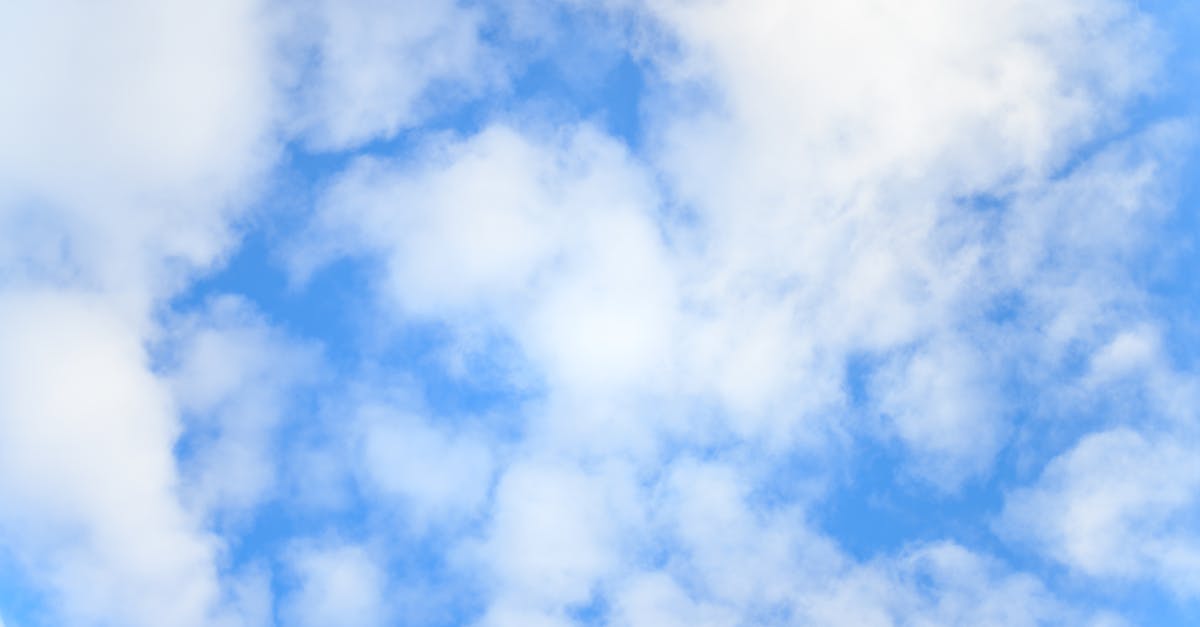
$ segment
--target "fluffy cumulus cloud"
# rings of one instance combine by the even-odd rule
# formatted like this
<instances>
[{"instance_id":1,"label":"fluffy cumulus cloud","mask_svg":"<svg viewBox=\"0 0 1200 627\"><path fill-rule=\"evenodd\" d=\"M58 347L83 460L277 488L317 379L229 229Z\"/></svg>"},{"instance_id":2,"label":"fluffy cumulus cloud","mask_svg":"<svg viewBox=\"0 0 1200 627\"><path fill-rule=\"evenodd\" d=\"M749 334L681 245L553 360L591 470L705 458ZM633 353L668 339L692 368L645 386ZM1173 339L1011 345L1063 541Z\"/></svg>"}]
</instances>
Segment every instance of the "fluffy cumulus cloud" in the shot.
<instances>
[{"instance_id":1,"label":"fluffy cumulus cloud","mask_svg":"<svg viewBox=\"0 0 1200 627\"><path fill-rule=\"evenodd\" d=\"M7 293L4 298L3 408L5 539L60 601L68 622L149 624L160 619L180 625L206 623L219 592L214 561L216 542L180 505L175 489L176 476L170 448L179 430L169 392L148 369L137 329L88 294L45 292Z\"/></svg>"},{"instance_id":2,"label":"fluffy cumulus cloud","mask_svg":"<svg viewBox=\"0 0 1200 627\"><path fill-rule=\"evenodd\" d=\"M1190 11L1117 0L844 2L626 0L213 2L198 4L126 0L107 4L15 2L0 14L0 340L0 614L12 625L911 625L1190 624L1200 598L1200 463L1190 231L1191 111L1176 98L1197 51L1174 35Z\"/></svg>"},{"instance_id":3,"label":"fluffy cumulus cloud","mask_svg":"<svg viewBox=\"0 0 1200 627\"><path fill-rule=\"evenodd\" d=\"M8 91L0 117L5 139L2 157L4 278L8 282L70 283L122 296L133 307L147 307L146 299L177 286L187 268L211 264L231 242L227 221L248 198L254 175L266 166L272 150L267 129L274 114L270 73L271 25L255 4L233 1L191 6L132 1L104 7L60 3L16 2L4 7L4 60L0 70Z\"/></svg>"},{"instance_id":4,"label":"fluffy cumulus cloud","mask_svg":"<svg viewBox=\"0 0 1200 627\"><path fill-rule=\"evenodd\" d=\"M1053 558L1081 572L1095 576L1126 578L1151 577L1181 595L1196 595L1198 583L1195 576L1200 544L1194 526L1200 490L1200 472L1191 443L1163 434L1142 434L1124 427L1088 435L1066 453L1052 461L1035 487L1020 490L1011 496L1006 513L1006 522L1032 537Z\"/></svg>"},{"instance_id":5,"label":"fluffy cumulus cloud","mask_svg":"<svg viewBox=\"0 0 1200 627\"><path fill-rule=\"evenodd\" d=\"M182 427L170 386L156 373L148 345L160 330L154 319L161 301L195 270L213 264L231 242L228 222L250 195L254 175L267 167L272 100L269 70L270 33L259 7L235 1L191 6L132 1L100 7L65 3L8 3L3 9L3 50L0 74L7 89L0 120L6 138L0 162L0 295L4 334L0 388L4 448L4 543L28 578L24 587L46 597L51 622L67 624L240 624L233 606L225 606L218 562L221 542L180 500L174 447Z\"/></svg>"}]
</instances>

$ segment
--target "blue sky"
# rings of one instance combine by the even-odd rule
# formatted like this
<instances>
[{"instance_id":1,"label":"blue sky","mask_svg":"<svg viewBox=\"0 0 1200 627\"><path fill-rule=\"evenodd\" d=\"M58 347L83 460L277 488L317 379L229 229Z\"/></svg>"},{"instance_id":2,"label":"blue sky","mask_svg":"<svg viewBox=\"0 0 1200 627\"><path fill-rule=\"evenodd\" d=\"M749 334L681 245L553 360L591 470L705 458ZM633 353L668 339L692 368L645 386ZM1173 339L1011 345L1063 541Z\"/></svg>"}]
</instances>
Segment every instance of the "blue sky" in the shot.
<instances>
[{"instance_id":1,"label":"blue sky","mask_svg":"<svg viewBox=\"0 0 1200 627\"><path fill-rule=\"evenodd\" d=\"M1192 625L1200 621L1200 316L1197 117L1200 8L1177 1L839 2L624 0L210 2L188 6L131 0L99 7L23 1L0 8L0 144L0 627L51 625L315 626Z\"/></svg>"}]
</instances>

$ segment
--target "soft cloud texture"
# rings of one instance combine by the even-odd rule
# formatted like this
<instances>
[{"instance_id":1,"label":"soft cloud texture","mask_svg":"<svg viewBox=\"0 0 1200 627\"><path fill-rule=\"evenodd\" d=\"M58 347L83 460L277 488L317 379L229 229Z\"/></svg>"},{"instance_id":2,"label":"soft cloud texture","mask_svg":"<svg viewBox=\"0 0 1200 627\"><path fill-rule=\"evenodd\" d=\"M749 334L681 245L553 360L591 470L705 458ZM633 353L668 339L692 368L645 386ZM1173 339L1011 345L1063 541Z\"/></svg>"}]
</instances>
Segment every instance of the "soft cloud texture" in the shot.
<instances>
[{"instance_id":1,"label":"soft cloud texture","mask_svg":"<svg viewBox=\"0 0 1200 627\"><path fill-rule=\"evenodd\" d=\"M228 222L237 203L246 201L253 175L264 167L272 149L265 134L274 112L269 74L270 32L255 3L221 1L198 6L132 1L101 8L67 3L13 2L4 7L4 59L0 74L8 87L0 117L5 142L0 161L0 221L3 225L5 282L42 280L108 290L140 308L148 297L176 287L186 269L213 263L231 241Z\"/></svg>"},{"instance_id":2,"label":"soft cloud texture","mask_svg":"<svg viewBox=\"0 0 1200 627\"><path fill-rule=\"evenodd\" d=\"M494 62L480 34L485 15L476 7L468 7L455 0L385 2L376 0L350 2L319 0L302 4L296 22L295 45L305 51L312 64L299 70L297 126L314 146L324 149L345 149L376 139L385 139L435 114L443 99L456 100L499 82L503 68Z\"/></svg>"},{"instance_id":3,"label":"soft cloud texture","mask_svg":"<svg viewBox=\"0 0 1200 627\"><path fill-rule=\"evenodd\" d=\"M1119 0L847 2L612 0L605 2L217 2L194 6L131 0L108 6L20 3L0 9L0 137L0 448L0 540L48 622L75 625L381 625L410 622L493 625L1121 625L1122 601L1080 591L1091 583L1147 585L1182 608L1200 596L1196 381L1173 336L1190 313L1163 310L1151 272L1164 272L1161 245L1187 246L1169 231L1190 140L1188 124L1144 107L1176 62L1150 14ZM862 500L867 521L843 522L828 512Z\"/></svg>"},{"instance_id":4,"label":"soft cloud texture","mask_svg":"<svg viewBox=\"0 0 1200 627\"><path fill-rule=\"evenodd\" d=\"M174 324L171 352L174 362L167 373L180 409L191 418L183 441L189 450L184 461L185 493L198 512L247 511L260 504L276 486L277 431L289 412L298 411L300 404L288 401L302 387L316 382L321 358L312 347L300 345L267 325L246 302L230 295L211 302L205 315Z\"/></svg>"},{"instance_id":5,"label":"soft cloud texture","mask_svg":"<svg viewBox=\"0 0 1200 627\"><path fill-rule=\"evenodd\" d=\"M1200 466L1194 453L1194 442L1159 434L1146 436L1125 428L1089 435L1049 465L1035 487L1019 491L1010 496L1005 519L1015 533L1029 536L1053 558L1083 573L1096 576L1122 578L1157 578L1168 588L1181 595L1197 595L1196 565L1200 557L1200 539L1195 532L1195 519L1200 503Z\"/></svg>"},{"instance_id":6,"label":"soft cloud texture","mask_svg":"<svg viewBox=\"0 0 1200 627\"><path fill-rule=\"evenodd\" d=\"M291 558L291 567L300 581L300 587L289 600L283 612L288 624L317 627L351 624L367 626L388 624L385 596L385 574L364 546L332 544L328 546L297 548Z\"/></svg>"},{"instance_id":7,"label":"soft cloud texture","mask_svg":"<svg viewBox=\"0 0 1200 627\"><path fill-rule=\"evenodd\" d=\"M360 430L355 448L361 461L363 483L385 499L395 499L404 507L406 516L419 527L438 522L452 522L475 515L486 500L491 484L495 452L481 436L469 432L457 433L430 423L405 411L378 405L367 405L360 410Z\"/></svg>"},{"instance_id":8,"label":"soft cloud texture","mask_svg":"<svg viewBox=\"0 0 1200 627\"><path fill-rule=\"evenodd\" d=\"M1167 124L1077 158L1084 145L1113 130L1126 103L1147 88L1155 70L1154 35L1146 20L1117 3L1057 3L1048 9L1018 2L973 9L930 2L896 13L866 4L745 7L731 3L663 3L621 8L653 20L659 29L641 52L665 78L646 117L658 123L644 161L588 126L548 131L533 125L491 125L472 138L430 138L415 158L358 160L321 198L312 244L296 258L302 273L331 256L369 254L380 300L402 319L439 320L454 334L497 334L517 347L515 368L530 370L546 400L531 407L526 449L533 460L552 450L557 461L513 466L500 474L486 542L472 550L494 575L497 597L485 624L559 623L603 598L613 616L646 602L635 589L627 606L604 593L632 575L642 546L660 546L691 587L717 595L694 602L717 621L804 615L795 603L817 581L855 570L833 541L804 523L804 501L791 505L794 518L765 528L746 495L771 483L736 473L691 505L688 483L708 486L706 473L659 488L677 496L659 502L645 482L669 450L737 441L768 456L819 448L848 436L902 444L906 472L950 494L990 471L1022 411L1009 394L1064 375L1077 352L1094 350L1144 302L1122 267L1162 211L1158 174L1177 149L1180 130ZM989 573L965 598L998 588L1023 597L1029 614L1005 615L1009 602L909 597L897 591L862 620L952 622L960 604L995 603L995 623L1040 624L1070 613L1030 578L988 570L988 558L956 548L930 548L926 563ZM691 597L651 573L653 594L672 604ZM732 544L739 524L780 545ZM849 393L846 372L863 363L861 397ZM869 572L848 581L891 581L909 576ZM846 583L854 598L883 583ZM671 89L693 90L694 100L681 102ZM705 531L697 520L728 521Z\"/></svg>"},{"instance_id":9,"label":"soft cloud texture","mask_svg":"<svg viewBox=\"0 0 1200 627\"><path fill-rule=\"evenodd\" d=\"M137 329L94 295L76 292L8 292L0 299L4 349L0 363L0 409L3 449L0 482L5 508L1 523L7 544L59 601L63 621L68 624L151 624L204 625L218 621L214 611L220 592L214 560L217 543L181 506L174 491L176 477L171 448L179 429L169 391L150 371Z\"/></svg>"},{"instance_id":10,"label":"soft cloud texture","mask_svg":"<svg viewBox=\"0 0 1200 627\"><path fill-rule=\"evenodd\" d=\"M4 316L0 421L4 426L4 544L19 556L32 588L45 591L52 603L47 616L59 624L187 625L242 624L235 608L225 608L217 555L222 542L180 504L174 447L182 426L170 389L156 374L146 345L160 332L153 316L162 298L176 291L188 275L217 261L232 242L230 221L252 192L254 177L266 167L272 150L267 131L274 114L269 73L271 38L259 5L221 1L194 6L134 1L101 7L64 3L9 3L0 12L3 33L0 72L7 94L0 109L0 251L0 309Z\"/></svg>"}]
</instances>

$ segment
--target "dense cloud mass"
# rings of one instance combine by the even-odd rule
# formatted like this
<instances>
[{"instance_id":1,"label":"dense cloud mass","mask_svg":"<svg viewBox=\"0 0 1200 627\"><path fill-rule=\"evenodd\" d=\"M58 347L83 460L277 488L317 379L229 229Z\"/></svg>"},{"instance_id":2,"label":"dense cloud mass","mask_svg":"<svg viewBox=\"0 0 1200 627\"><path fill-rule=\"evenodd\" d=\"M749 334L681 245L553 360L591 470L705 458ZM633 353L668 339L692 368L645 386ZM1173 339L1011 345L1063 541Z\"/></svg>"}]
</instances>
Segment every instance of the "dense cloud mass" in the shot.
<instances>
[{"instance_id":1,"label":"dense cloud mass","mask_svg":"<svg viewBox=\"0 0 1200 627\"><path fill-rule=\"evenodd\" d=\"M384 1L16 2L0 7L0 545L0 625L268 625L691 626L788 625L1186 625L1200 619L1200 434L1194 268L1192 81L1198 52L1183 34L1200 16L1183 3L1110 0L885 1L657 0Z\"/></svg>"}]
</instances>

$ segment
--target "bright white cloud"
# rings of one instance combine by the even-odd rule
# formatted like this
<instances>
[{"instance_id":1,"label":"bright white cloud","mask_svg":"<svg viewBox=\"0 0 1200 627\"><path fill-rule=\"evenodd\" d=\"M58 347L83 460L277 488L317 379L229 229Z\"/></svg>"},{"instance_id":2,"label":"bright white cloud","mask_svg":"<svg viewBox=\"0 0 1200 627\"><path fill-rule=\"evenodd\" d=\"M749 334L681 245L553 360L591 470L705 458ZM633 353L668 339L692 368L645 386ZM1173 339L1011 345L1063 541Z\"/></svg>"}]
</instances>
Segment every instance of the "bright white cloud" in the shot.
<instances>
[{"instance_id":1,"label":"bright white cloud","mask_svg":"<svg viewBox=\"0 0 1200 627\"><path fill-rule=\"evenodd\" d=\"M726 390L740 420L767 411L744 429L776 431L839 401L841 365L848 354L904 355L908 365L889 370L874 392L926 474L951 485L986 468L1005 428L992 371L995 346L984 318L994 299L1030 288L1042 275L1011 275L1005 266L1049 256L1062 242L993 239L1009 220L1037 219L1032 213L978 210L971 199L982 196L1018 206L1058 189L1057 202L1081 209L1050 176L1075 149L1111 121L1154 70L1153 37L1146 23L1118 2L1004 2L979 6L929 0L891 8L877 3L759 3L754 10L735 2L684 3L664 1L647 4L677 43L650 58L680 85L698 88L706 103L677 115L669 98L662 105L655 162L665 173L672 192L698 214L703 255L692 263L699 301L727 331L703 353L717 374L708 387ZM1073 194L1109 195L1119 185L1132 190L1158 159L1114 156L1072 177ZM1145 190L1096 200L1107 218L1099 232L1137 233L1136 212L1145 208ZM764 320L771 324L762 349L755 340ZM1064 213L1041 202L1038 216ZM1084 261L1069 269L1095 278ZM962 329L970 329L969 345L960 346ZM752 380L732 386L750 371Z\"/></svg>"},{"instance_id":2,"label":"bright white cloud","mask_svg":"<svg viewBox=\"0 0 1200 627\"><path fill-rule=\"evenodd\" d=\"M200 4L128 0L102 6L69 2L14 2L0 7L0 79L6 91L0 110L0 316L4 316L0 356L0 421L4 451L0 472L6 506L2 518L4 544L16 552L32 589L47 591L49 619L65 624L178 625L242 624L250 620L226 600L218 563L221 543L181 506L173 448L182 426L169 387L152 368L147 346L160 331L154 319L162 298L178 290L184 278L220 259L231 242L230 221L251 194L274 151L268 132L275 114L270 75L272 35L258 3L222 0Z\"/></svg>"},{"instance_id":3,"label":"bright white cloud","mask_svg":"<svg viewBox=\"0 0 1200 627\"><path fill-rule=\"evenodd\" d=\"M0 150L0 247L4 281L44 280L75 283L110 290L134 307L145 307L148 297L176 286L184 270L212 263L230 242L228 223L236 200L246 200L254 175L263 169L272 151L265 132L274 115L269 71L270 35L258 4L226 0L195 5L129 0L102 7L68 2L7 2L0 15L2 48L0 74L9 94L0 105L0 134L7 138Z\"/></svg>"},{"instance_id":4,"label":"bright white cloud","mask_svg":"<svg viewBox=\"0 0 1200 627\"><path fill-rule=\"evenodd\" d=\"M1143 87L1156 57L1141 52L1152 42L1148 25L1121 2L1060 0L1051 3L1020 1L972 5L941 0L923 0L894 7L872 2L799 4L763 1L750 10L739 2L688 3L665 0L647 3L650 12L662 20L683 48L680 54L663 54L661 61L679 80L693 80L709 85L721 109L714 115L685 119L668 136L664 146L668 168L730 168L725 175L702 179L680 169L677 184L701 207L726 213L740 205L728 193L756 195L786 186L799 201L822 200L836 210L847 194L866 193L884 184L936 194L969 193L1044 172L1117 111L1129 94ZM778 210L778 205L763 204L762 210ZM716 197L702 192L726 191Z\"/></svg>"},{"instance_id":5,"label":"bright white cloud","mask_svg":"<svg viewBox=\"0 0 1200 627\"><path fill-rule=\"evenodd\" d=\"M400 313L420 319L438 319L468 331L479 327L516 341L525 356L537 365L536 375L565 390L582 393L609 392L662 380L675 311L674 284L656 227L651 220L654 194L647 177L616 142L587 127L568 129L546 138L531 137L504 126L495 126L468 140L430 146L414 167L361 160L332 186L321 205L314 245L298 258L301 268L319 262L329 249L373 253L382 259L383 273L378 285L382 297Z\"/></svg>"},{"instance_id":6,"label":"bright white cloud","mask_svg":"<svg viewBox=\"0 0 1200 627\"><path fill-rule=\"evenodd\" d=\"M6 292L0 299L0 413L0 492L7 506L0 516L5 542L28 566L36 585L48 587L66 624L96 623L203 625L213 623L220 590L214 561L217 544L181 507L173 491L176 479L171 449L179 427L168 389L150 372L138 329L96 296L79 292Z\"/></svg>"}]
</instances>

